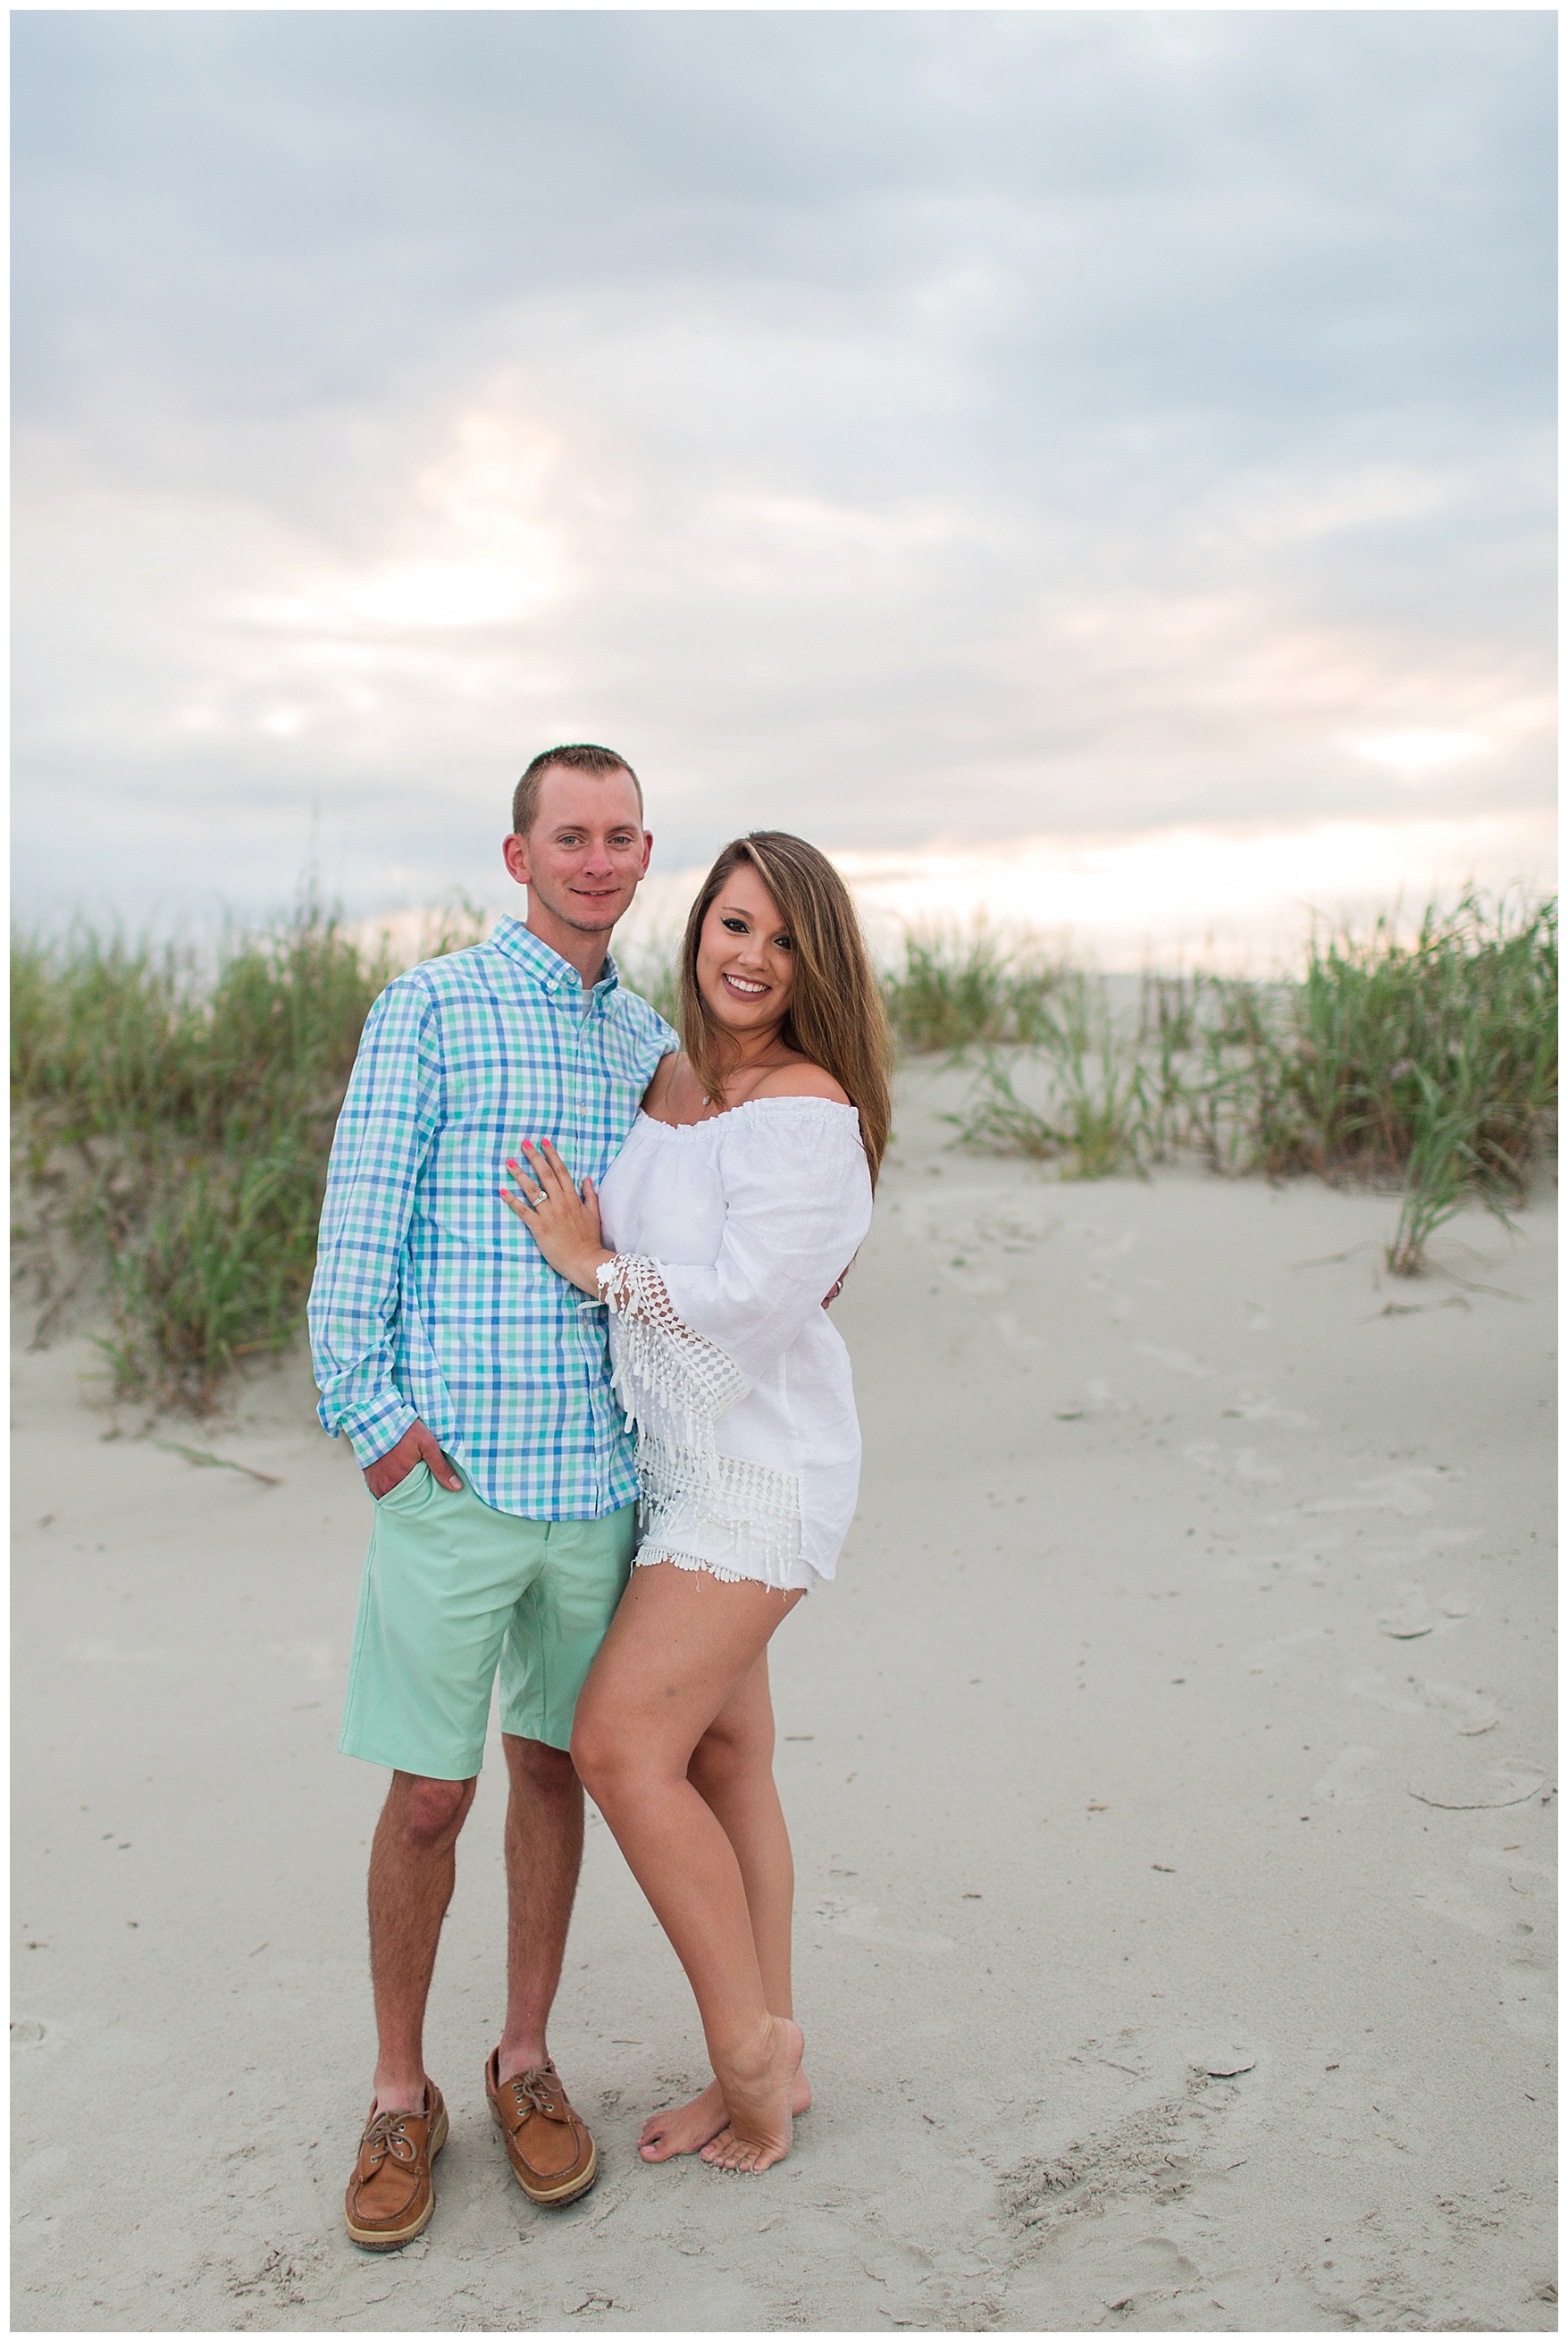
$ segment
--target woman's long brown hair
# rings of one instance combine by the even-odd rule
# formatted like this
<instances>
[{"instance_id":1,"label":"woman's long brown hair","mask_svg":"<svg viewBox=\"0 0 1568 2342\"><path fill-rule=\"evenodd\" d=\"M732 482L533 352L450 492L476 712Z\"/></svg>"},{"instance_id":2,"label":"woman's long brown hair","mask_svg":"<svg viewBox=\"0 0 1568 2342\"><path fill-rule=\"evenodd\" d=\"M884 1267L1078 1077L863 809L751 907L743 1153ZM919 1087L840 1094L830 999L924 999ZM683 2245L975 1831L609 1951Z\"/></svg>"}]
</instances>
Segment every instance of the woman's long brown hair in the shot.
<instances>
[{"instance_id":1,"label":"woman's long brown hair","mask_svg":"<svg viewBox=\"0 0 1568 2342\"><path fill-rule=\"evenodd\" d=\"M702 998L695 973L704 923L721 888L740 864L751 865L772 899L793 946L794 989L779 1037L837 1081L857 1111L874 1186L890 1132L892 1041L884 1000L852 899L843 878L819 849L787 833L759 830L724 847L693 906L684 937L680 965L681 1026L684 1051L710 1104L722 1105L727 1056L724 1035Z\"/></svg>"}]
</instances>

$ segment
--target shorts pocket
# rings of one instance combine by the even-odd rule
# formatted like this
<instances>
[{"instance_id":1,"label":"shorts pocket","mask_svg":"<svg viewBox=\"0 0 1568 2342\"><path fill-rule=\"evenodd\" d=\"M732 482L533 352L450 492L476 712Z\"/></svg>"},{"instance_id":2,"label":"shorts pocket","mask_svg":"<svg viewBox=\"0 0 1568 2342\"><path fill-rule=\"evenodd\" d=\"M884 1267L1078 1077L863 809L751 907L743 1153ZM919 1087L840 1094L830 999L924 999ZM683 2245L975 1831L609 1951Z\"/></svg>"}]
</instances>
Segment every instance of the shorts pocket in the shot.
<instances>
[{"instance_id":1,"label":"shorts pocket","mask_svg":"<svg viewBox=\"0 0 1568 2342\"><path fill-rule=\"evenodd\" d=\"M428 1465L419 1460L404 1476L383 1496L374 1500L380 1509L390 1508L400 1512L418 1509L428 1498L434 1485Z\"/></svg>"}]
</instances>

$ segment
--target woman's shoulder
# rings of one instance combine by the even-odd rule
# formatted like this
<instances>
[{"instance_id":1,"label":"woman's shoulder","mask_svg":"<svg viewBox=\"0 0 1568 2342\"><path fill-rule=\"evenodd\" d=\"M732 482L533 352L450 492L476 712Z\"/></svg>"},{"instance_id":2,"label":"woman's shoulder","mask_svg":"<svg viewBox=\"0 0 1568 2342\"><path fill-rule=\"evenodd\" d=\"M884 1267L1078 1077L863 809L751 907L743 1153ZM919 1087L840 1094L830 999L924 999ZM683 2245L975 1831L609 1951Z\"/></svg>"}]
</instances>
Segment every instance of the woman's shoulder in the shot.
<instances>
[{"instance_id":1,"label":"woman's shoulder","mask_svg":"<svg viewBox=\"0 0 1568 2342\"><path fill-rule=\"evenodd\" d=\"M694 1081L688 1060L683 1050L665 1054L657 1066L641 1101L643 1110L656 1119L664 1119L673 1092L677 1096L685 1086Z\"/></svg>"},{"instance_id":2,"label":"woman's shoulder","mask_svg":"<svg viewBox=\"0 0 1568 2342\"><path fill-rule=\"evenodd\" d=\"M765 1074L753 1093L750 1102L784 1098L811 1098L847 1106L853 1104L844 1088L826 1070L804 1059Z\"/></svg>"}]
</instances>

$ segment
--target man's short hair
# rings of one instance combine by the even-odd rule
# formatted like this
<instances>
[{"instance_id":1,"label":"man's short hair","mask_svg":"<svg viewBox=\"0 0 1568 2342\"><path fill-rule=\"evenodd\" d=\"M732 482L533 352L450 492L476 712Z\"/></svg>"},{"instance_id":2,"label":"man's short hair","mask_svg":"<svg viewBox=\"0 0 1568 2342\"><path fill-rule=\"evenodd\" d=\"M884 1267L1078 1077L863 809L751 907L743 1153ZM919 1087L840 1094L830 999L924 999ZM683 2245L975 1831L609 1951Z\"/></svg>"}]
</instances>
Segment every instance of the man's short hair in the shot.
<instances>
[{"instance_id":1,"label":"man's short hair","mask_svg":"<svg viewBox=\"0 0 1568 2342\"><path fill-rule=\"evenodd\" d=\"M641 784L630 765L615 752L592 743L559 746L534 756L517 783L513 800L513 832L526 838L538 816L541 785L544 773L554 766L602 776L623 771L634 784L641 820L644 804Z\"/></svg>"}]
</instances>

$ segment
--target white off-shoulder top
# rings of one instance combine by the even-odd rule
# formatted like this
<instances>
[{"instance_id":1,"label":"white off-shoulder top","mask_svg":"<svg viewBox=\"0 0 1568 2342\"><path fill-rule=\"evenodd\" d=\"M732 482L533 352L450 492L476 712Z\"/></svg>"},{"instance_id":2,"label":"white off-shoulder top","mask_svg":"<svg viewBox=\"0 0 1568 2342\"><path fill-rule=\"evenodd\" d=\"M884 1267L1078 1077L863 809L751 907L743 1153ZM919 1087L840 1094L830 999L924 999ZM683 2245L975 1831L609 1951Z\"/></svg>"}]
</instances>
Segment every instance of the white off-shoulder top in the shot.
<instances>
[{"instance_id":1,"label":"white off-shoulder top","mask_svg":"<svg viewBox=\"0 0 1568 2342\"><path fill-rule=\"evenodd\" d=\"M757 1099L696 1125L669 1126L641 1113L600 1188L604 1238L616 1256L600 1268L615 1389L637 1433L643 1524L638 1563L664 1560L787 1589L831 1577L856 1503L861 1448L848 1354L822 1302L861 1246L870 1224L873 1190L854 1108L824 1099Z\"/></svg>"}]
</instances>

